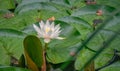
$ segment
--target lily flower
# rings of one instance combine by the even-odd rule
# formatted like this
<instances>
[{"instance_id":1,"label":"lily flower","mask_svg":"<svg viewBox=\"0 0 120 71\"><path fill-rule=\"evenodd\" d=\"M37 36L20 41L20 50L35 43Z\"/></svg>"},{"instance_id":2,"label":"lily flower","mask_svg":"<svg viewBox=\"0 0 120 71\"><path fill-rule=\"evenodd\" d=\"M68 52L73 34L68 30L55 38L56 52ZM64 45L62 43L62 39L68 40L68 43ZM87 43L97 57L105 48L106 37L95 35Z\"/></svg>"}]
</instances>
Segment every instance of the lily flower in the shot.
<instances>
[{"instance_id":1,"label":"lily flower","mask_svg":"<svg viewBox=\"0 0 120 71\"><path fill-rule=\"evenodd\" d=\"M60 32L61 32L59 23L58 25L55 25L53 21L51 24L49 20L47 20L45 24L43 21L39 22L39 26L41 27L39 27L34 24L33 25L33 26L37 33L39 38L44 38L44 42L47 43L48 43L52 40L50 39L63 39L65 38L59 37Z\"/></svg>"}]
</instances>

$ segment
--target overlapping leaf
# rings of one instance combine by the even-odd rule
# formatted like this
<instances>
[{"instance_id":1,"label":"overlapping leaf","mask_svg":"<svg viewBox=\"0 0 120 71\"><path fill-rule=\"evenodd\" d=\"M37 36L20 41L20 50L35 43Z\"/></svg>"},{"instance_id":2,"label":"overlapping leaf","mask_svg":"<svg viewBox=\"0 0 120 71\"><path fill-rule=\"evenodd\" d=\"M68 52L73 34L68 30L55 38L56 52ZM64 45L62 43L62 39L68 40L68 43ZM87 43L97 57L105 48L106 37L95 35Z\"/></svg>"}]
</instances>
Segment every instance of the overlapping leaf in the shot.
<instances>
[{"instance_id":1,"label":"overlapping leaf","mask_svg":"<svg viewBox=\"0 0 120 71\"><path fill-rule=\"evenodd\" d=\"M4 66L0 66L0 71L31 71L31 70L20 68L16 67Z\"/></svg>"},{"instance_id":2,"label":"overlapping leaf","mask_svg":"<svg viewBox=\"0 0 120 71\"><path fill-rule=\"evenodd\" d=\"M13 0L3 0L5 1L1 0L0 1L0 9L14 9L15 8L15 4Z\"/></svg>"}]
</instances>

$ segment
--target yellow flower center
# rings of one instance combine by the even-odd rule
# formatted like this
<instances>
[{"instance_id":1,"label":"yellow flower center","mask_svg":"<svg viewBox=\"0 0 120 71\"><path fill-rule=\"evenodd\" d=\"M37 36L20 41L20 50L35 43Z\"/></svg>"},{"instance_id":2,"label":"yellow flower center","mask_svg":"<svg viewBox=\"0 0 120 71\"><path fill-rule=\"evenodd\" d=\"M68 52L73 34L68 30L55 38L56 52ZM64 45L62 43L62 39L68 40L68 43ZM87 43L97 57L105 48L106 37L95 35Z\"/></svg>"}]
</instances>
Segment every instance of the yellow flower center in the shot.
<instances>
[{"instance_id":1,"label":"yellow flower center","mask_svg":"<svg viewBox=\"0 0 120 71\"><path fill-rule=\"evenodd\" d=\"M47 33L51 30L48 26L46 29L45 29L46 34Z\"/></svg>"}]
</instances>

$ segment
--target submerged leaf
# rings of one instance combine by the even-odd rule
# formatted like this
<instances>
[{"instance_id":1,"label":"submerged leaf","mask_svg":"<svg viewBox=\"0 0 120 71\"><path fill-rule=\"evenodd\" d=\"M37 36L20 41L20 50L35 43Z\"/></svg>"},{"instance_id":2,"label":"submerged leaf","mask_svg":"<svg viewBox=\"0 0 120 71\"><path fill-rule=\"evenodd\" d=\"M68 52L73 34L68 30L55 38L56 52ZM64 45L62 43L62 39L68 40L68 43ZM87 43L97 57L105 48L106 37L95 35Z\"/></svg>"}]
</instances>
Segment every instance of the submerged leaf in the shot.
<instances>
[{"instance_id":1,"label":"submerged leaf","mask_svg":"<svg viewBox=\"0 0 120 71\"><path fill-rule=\"evenodd\" d=\"M43 53L42 45L39 39L35 36L29 35L31 36L27 36L24 40L24 48L26 56L27 57L29 61L27 61L28 64L30 60L31 61L33 61L32 65L34 62L35 64L36 65L41 68L41 67L43 63L43 55L42 57Z\"/></svg>"},{"instance_id":2,"label":"submerged leaf","mask_svg":"<svg viewBox=\"0 0 120 71\"><path fill-rule=\"evenodd\" d=\"M39 71L38 67L37 66L32 60L29 56L27 52L25 50L25 54L27 63L28 68L32 70L33 71Z\"/></svg>"}]
</instances>

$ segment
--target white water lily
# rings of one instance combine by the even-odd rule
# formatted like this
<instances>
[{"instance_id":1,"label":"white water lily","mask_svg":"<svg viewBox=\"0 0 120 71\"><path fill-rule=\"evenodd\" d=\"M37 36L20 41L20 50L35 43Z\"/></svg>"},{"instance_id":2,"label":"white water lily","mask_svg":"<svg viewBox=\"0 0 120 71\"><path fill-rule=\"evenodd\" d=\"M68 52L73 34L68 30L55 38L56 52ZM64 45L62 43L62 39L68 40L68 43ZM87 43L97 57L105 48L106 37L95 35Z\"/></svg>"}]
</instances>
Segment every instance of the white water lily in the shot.
<instances>
[{"instance_id":1,"label":"white water lily","mask_svg":"<svg viewBox=\"0 0 120 71\"><path fill-rule=\"evenodd\" d=\"M52 40L50 39L65 39L61 37L59 37L60 32L61 32L59 23L58 25L54 25L54 22L50 23L48 19L45 24L43 21L39 22L40 27L39 27L34 24L33 25L34 28L37 32L39 38L44 38L44 42L47 43L48 43Z\"/></svg>"}]
</instances>

